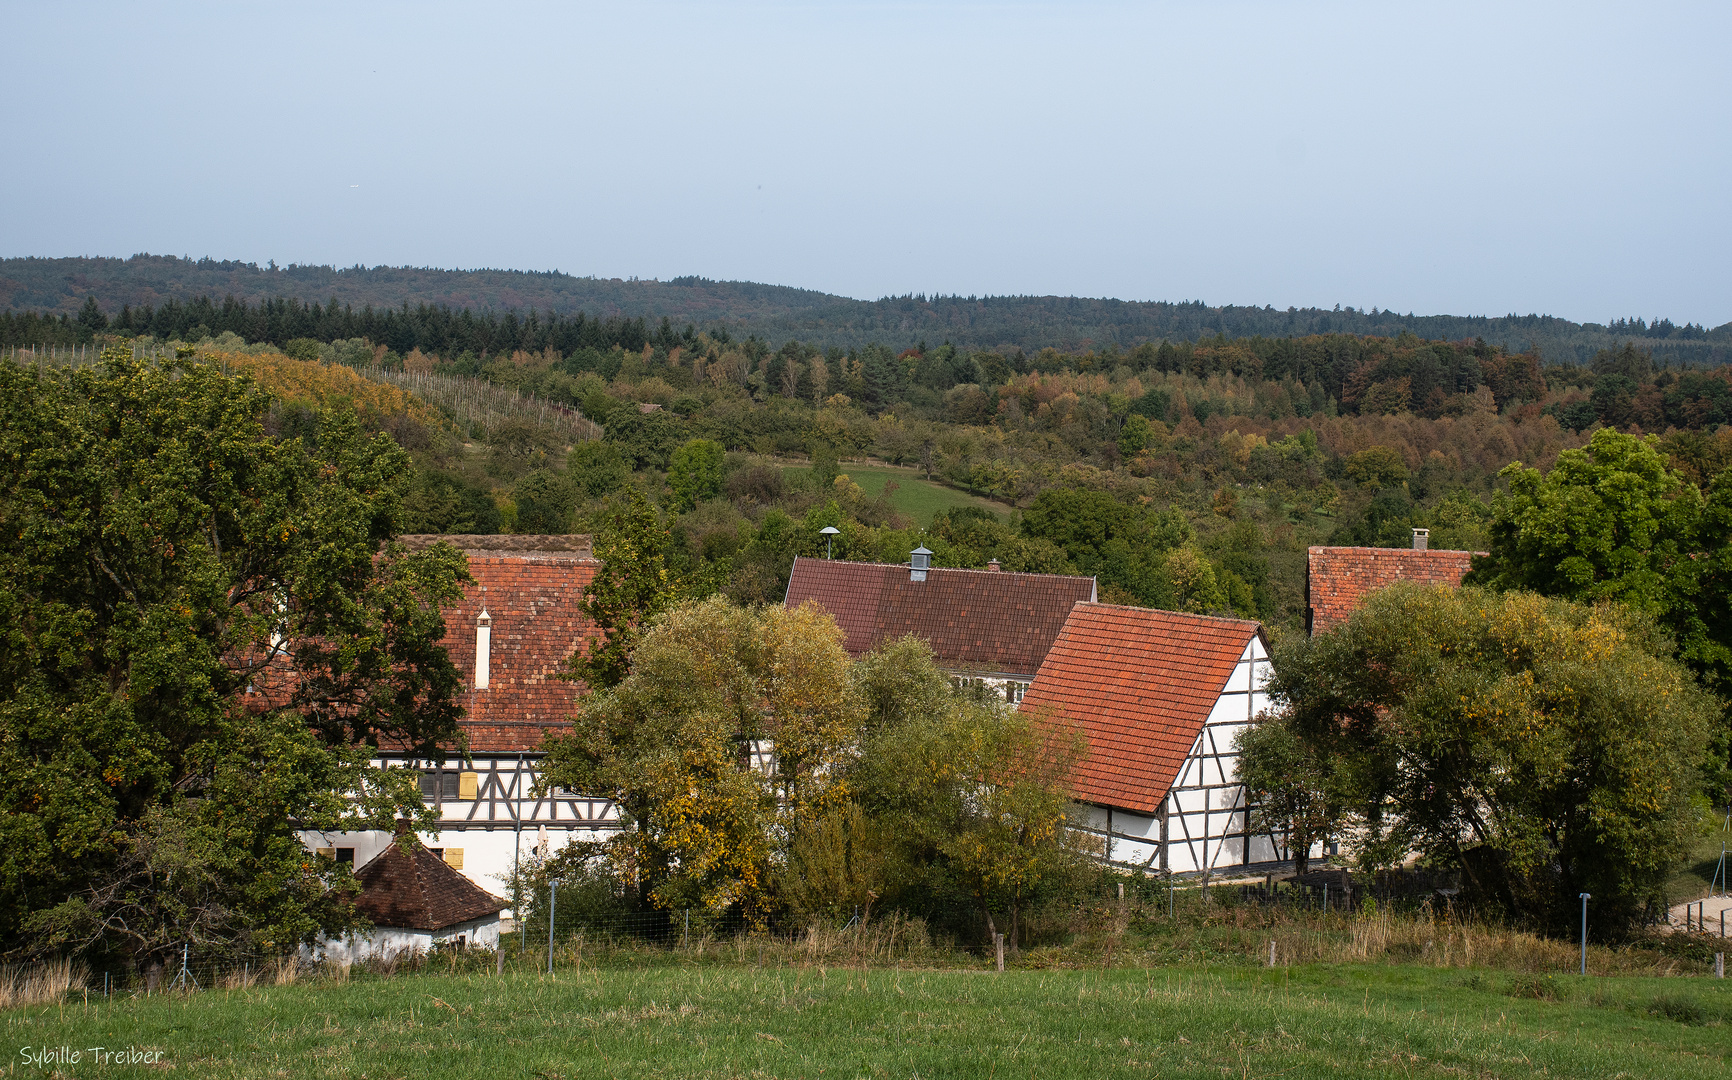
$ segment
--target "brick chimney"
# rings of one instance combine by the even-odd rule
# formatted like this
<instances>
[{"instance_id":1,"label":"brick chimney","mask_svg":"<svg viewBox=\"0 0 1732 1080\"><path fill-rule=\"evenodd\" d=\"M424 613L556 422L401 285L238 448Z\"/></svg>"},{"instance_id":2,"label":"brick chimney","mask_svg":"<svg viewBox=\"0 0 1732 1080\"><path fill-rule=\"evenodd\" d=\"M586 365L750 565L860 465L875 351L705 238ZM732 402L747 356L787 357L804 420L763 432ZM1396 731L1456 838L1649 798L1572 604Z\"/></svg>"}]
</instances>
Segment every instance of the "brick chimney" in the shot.
<instances>
[{"instance_id":1,"label":"brick chimney","mask_svg":"<svg viewBox=\"0 0 1732 1080\"><path fill-rule=\"evenodd\" d=\"M1001 567L999 562L996 558L989 560L989 561L985 569L990 572L1001 572Z\"/></svg>"},{"instance_id":2,"label":"brick chimney","mask_svg":"<svg viewBox=\"0 0 1732 1080\"><path fill-rule=\"evenodd\" d=\"M1416 551L1426 551L1428 548L1428 540L1429 530L1426 528L1412 528L1412 549Z\"/></svg>"}]
</instances>

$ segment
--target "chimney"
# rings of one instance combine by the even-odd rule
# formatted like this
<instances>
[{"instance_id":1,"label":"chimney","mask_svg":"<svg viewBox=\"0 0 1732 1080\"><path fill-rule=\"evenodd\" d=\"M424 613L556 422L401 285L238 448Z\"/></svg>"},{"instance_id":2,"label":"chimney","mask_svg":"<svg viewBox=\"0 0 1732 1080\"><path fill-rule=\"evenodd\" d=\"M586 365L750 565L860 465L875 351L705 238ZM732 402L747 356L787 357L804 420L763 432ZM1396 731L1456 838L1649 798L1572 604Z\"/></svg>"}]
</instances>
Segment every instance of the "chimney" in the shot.
<instances>
[{"instance_id":1,"label":"chimney","mask_svg":"<svg viewBox=\"0 0 1732 1080\"><path fill-rule=\"evenodd\" d=\"M478 617L476 629L475 689L488 689L490 680L490 653L491 619L485 607Z\"/></svg>"},{"instance_id":2,"label":"chimney","mask_svg":"<svg viewBox=\"0 0 1732 1080\"><path fill-rule=\"evenodd\" d=\"M911 554L911 581L923 581L927 579L930 562L930 557L933 553L922 545L916 548Z\"/></svg>"},{"instance_id":3,"label":"chimney","mask_svg":"<svg viewBox=\"0 0 1732 1080\"><path fill-rule=\"evenodd\" d=\"M1426 551L1428 548L1428 540L1429 530L1425 528L1412 528L1412 549L1416 551Z\"/></svg>"},{"instance_id":4,"label":"chimney","mask_svg":"<svg viewBox=\"0 0 1732 1080\"><path fill-rule=\"evenodd\" d=\"M987 565L986 570L990 572L1000 572L1001 568L999 561L995 558L992 558Z\"/></svg>"}]
</instances>

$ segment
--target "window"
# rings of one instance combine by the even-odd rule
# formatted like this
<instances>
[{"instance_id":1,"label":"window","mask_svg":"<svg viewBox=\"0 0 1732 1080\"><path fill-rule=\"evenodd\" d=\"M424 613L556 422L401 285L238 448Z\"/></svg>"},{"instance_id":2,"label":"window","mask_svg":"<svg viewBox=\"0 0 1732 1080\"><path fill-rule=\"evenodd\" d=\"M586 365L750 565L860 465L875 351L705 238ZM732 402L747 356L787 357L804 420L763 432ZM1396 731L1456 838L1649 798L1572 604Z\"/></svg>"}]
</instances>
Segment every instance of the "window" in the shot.
<instances>
[{"instance_id":1,"label":"window","mask_svg":"<svg viewBox=\"0 0 1732 1080\"><path fill-rule=\"evenodd\" d=\"M1005 697L1009 704L1019 704L1023 699L1028 689L1030 684L1012 680L1004 684Z\"/></svg>"},{"instance_id":2,"label":"window","mask_svg":"<svg viewBox=\"0 0 1732 1080\"><path fill-rule=\"evenodd\" d=\"M460 777L458 772L446 770L423 771L420 777L420 787L423 798L427 800L456 800L459 796Z\"/></svg>"},{"instance_id":3,"label":"window","mask_svg":"<svg viewBox=\"0 0 1732 1080\"><path fill-rule=\"evenodd\" d=\"M352 866L355 861L355 849L352 847L341 847L336 849L335 854L335 859L337 863L344 864Z\"/></svg>"}]
</instances>

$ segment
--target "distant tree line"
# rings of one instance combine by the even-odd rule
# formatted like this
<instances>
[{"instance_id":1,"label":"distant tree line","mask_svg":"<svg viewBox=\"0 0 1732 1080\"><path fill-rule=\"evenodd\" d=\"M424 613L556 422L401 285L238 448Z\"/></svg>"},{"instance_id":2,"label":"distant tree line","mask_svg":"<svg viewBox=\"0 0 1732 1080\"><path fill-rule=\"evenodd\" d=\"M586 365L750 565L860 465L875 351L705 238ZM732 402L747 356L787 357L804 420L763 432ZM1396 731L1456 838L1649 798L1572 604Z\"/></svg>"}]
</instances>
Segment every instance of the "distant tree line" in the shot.
<instances>
[{"instance_id":1,"label":"distant tree line","mask_svg":"<svg viewBox=\"0 0 1732 1080\"><path fill-rule=\"evenodd\" d=\"M0 313L0 346L89 344L101 335L196 341L230 332L249 342L284 346L298 338L323 343L362 338L403 354L415 349L445 354L555 351L566 355L582 349L640 349L652 342L667 349L695 336L691 328L678 335L665 319L653 332L642 318L596 318L580 312L571 315L482 311L421 304L415 307L356 309L333 298L325 305L278 298L251 304L229 297L219 304L204 295L184 304L171 298L158 305L124 305L115 317L107 316L92 296L75 316L56 316L34 312Z\"/></svg>"},{"instance_id":2,"label":"distant tree line","mask_svg":"<svg viewBox=\"0 0 1732 1080\"><path fill-rule=\"evenodd\" d=\"M256 307L279 297L338 298L342 304L382 311L418 307L551 313L658 323L662 318L739 338L796 339L821 348L857 347L876 340L899 350L921 339L948 340L965 349L1086 351L1112 345L1126 349L1145 342L1346 334L1391 337L1407 332L1424 338L1457 341L1479 338L1512 351L1537 351L1549 362L1584 363L1602 349L1641 339L1661 360L1698 367L1732 360L1732 323L1714 328L1666 319L1621 318L1603 323L1580 323L1545 315L1460 316L1415 314L1338 305L1331 309L1047 296L898 295L868 301L797 288L687 276L666 281L578 277L564 273L398 267L265 266L231 261L141 255L128 258L0 259L0 309L74 319L91 296L111 318L127 305L191 304L199 297L228 297Z\"/></svg>"}]
</instances>

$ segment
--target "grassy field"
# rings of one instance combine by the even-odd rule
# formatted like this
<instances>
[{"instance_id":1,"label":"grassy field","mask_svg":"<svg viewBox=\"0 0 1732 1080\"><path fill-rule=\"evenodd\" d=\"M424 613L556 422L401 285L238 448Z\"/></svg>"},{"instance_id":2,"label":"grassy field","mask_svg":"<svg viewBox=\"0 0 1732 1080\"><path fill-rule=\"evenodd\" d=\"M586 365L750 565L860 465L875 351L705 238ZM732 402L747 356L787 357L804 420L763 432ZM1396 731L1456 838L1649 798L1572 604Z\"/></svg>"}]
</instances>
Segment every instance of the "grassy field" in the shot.
<instances>
[{"instance_id":1,"label":"grassy field","mask_svg":"<svg viewBox=\"0 0 1732 1080\"><path fill-rule=\"evenodd\" d=\"M1697 838L1690 858L1668 880L1666 890L1674 902L1709 895L1724 842L1732 842L1732 834L1716 829ZM1716 814L1716 825L1720 824L1720 815Z\"/></svg>"},{"instance_id":2,"label":"grassy field","mask_svg":"<svg viewBox=\"0 0 1732 1080\"><path fill-rule=\"evenodd\" d=\"M960 506L975 506L988 510L1003 519L1010 511L1010 506L988 499L975 496L937 483L925 481L917 470L887 465L871 465L859 463L844 463L840 469L869 496L876 497L892 479L898 486L889 501L897 511L914 519L917 525L924 527L930 524L934 516L941 511ZM784 472L791 475L807 473L806 467L785 466Z\"/></svg>"},{"instance_id":3,"label":"grassy field","mask_svg":"<svg viewBox=\"0 0 1732 1080\"><path fill-rule=\"evenodd\" d=\"M665 964L648 968L583 967L546 975L416 975L383 980L327 982L15 1010L4 1014L10 1076L155 1075L168 1069L197 1077L534 1078L611 1077L1332 1077L1723 1077L1732 1051L1732 992L1724 982L1696 978L1528 976L1403 966L1200 967L1007 972ZM18 1053L25 1046L160 1049L161 1064L128 1066L30 1065Z\"/></svg>"}]
</instances>

